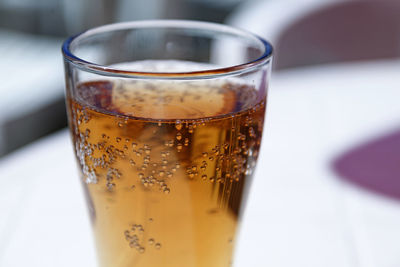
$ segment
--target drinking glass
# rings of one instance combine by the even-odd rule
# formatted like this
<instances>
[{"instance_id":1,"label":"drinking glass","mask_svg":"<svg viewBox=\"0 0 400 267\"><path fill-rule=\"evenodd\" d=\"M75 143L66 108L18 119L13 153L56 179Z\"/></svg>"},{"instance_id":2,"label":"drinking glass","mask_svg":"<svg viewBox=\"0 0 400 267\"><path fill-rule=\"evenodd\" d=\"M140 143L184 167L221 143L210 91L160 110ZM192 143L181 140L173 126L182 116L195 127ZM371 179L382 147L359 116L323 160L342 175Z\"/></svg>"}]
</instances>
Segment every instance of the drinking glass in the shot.
<instances>
[{"instance_id":1,"label":"drinking glass","mask_svg":"<svg viewBox=\"0 0 400 267\"><path fill-rule=\"evenodd\" d=\"M222 267L231 265L234 246L246 196L259 153L262 134L273 48L268 42L250 33L223 25L191 21L159 20L112 24L89 30L66 40L62 48L65 63L66 101L70 130L95 236L99 264L103 267L142 267L157 266L180 267Z\"/></svg>"}]
</instances>

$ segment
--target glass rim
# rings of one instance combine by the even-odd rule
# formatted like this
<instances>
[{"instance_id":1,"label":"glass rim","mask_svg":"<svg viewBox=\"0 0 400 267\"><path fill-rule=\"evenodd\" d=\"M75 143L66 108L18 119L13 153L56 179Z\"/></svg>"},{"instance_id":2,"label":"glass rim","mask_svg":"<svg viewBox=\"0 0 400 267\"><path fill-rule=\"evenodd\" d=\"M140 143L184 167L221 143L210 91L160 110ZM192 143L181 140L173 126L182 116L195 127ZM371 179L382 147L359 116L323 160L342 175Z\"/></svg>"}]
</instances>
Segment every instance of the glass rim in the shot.
<instances>
[{"instance_id":1,"label":"glass rim","mask_svg":"<svg viewBox=\"0 0 400 267\"><path fill-rule=\"evenodd\" d=\"M64 59L72 64L79 69L105 76L109 76L125 78L158 79L208 79L245 73L264 65L270 61L272 57L273 47L269 42L255 34L247 31L222 24L201 21L187 20L144 20L140 21L134 21L109 24L90 29L66 39L62 45L62 51ZM239 35L259 41L263 46L264 50L261 56L253 60L239 64L226 67L215 68L211 68L207 70L203 70L184 72L161 72L131 71L102 65L87 61L73 54L70 49L73 42L99 33L108 32L119 30L147 28L174 28L185 29L209 29L222 32L227 32L235 35Z\"/></svg>"}]
</instances>

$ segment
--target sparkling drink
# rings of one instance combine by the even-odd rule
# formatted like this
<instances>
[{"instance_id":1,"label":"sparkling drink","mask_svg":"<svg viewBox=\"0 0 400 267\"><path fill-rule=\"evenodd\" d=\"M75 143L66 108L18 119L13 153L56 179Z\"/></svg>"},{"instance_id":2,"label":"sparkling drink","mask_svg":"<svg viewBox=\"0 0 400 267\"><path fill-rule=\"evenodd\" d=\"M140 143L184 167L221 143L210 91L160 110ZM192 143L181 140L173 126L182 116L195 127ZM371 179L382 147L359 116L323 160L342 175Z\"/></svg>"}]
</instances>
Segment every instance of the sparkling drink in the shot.
<instances>
[{"instance_id":1,"label":"sparkling drink","mask_svg":"<svg viewBox=\"0 0 400 267\"><path fill-rule=\"evenodd\" d=\"M218 82L206 81L194 84L188 82L116 81L98 80L79 84L76 99L67 99L71 129L76 153L82 172L99 254L101 266L125 267L130 266L204 266L213 267L230 266L233 246L240 217L240 208L245 196L245 185L250 181L259 151L265 110L265 95L260 94L251 86L233 81Z\"/></svg>"},{"instance_id":2,"label":"sparkling drink","mask_svg":"<svg viewBox=\"0 0 400 267\"><path fill-rule=\"evenodd\" d=\"M64 59L68 118L74 147L94 232L99 266L106 267L227 267L232 265L234 248L246 198L259 153L263 126L272 56L272 47L268 42L250 33L226 26L206 22L161 20L157 21L139 21L106 25L86 31L65 41L62 50Z\"/></svg>"}]
</instances>

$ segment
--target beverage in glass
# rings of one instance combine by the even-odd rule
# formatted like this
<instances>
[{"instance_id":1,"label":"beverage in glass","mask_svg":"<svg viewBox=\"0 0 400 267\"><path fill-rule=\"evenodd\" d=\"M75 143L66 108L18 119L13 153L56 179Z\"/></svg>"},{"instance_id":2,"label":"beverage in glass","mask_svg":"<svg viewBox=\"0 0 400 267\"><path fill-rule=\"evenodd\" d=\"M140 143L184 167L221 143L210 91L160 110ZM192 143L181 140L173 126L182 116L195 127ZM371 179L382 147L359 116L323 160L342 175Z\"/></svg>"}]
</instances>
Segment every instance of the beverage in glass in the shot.
<instances>
[{"instance_id":1,"label":"beverage in glass","mask_svg":"<svg viewBox=\"0 0 400 267\"><path fill-rule=\"evenodd\" d=\"M190 267L212 267L231 266L235 242L245 200L260 150L271 61L272 48L267 42L249 33L218 24L188 21L144 21L108 25L90 30L69 39L63 45L66 79L66 101L71 134L95 236L99 264L103 267L151 266Z\"/></svg>"}]
</instances>

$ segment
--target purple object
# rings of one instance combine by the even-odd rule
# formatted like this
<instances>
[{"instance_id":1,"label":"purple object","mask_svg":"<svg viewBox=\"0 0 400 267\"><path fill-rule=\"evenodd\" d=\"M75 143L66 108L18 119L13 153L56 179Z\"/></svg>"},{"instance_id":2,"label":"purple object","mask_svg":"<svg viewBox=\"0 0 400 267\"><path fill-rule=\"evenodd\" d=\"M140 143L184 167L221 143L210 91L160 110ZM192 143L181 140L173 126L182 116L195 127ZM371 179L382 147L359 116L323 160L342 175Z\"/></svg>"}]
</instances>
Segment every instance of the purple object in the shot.
<instances>
[{"instance_id":1,"label":"purple object","mask_svg":"<svg viewBox=\"0 0 400 267\"><path fill-rule=\"evenodd\" d=\"M400 199L400 130L396 131L350 150L339 157L332 164L335 172L339 174L342 179L377 193L393 198Z\"/></svg>"}]
</instances>

